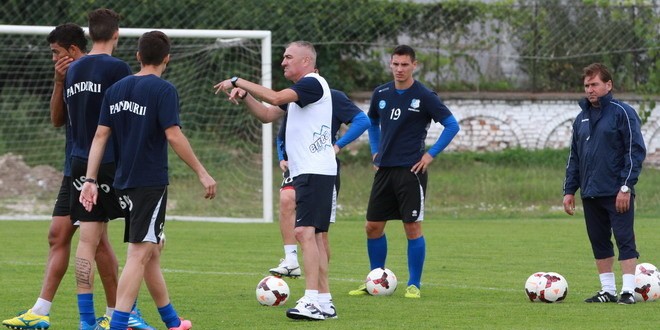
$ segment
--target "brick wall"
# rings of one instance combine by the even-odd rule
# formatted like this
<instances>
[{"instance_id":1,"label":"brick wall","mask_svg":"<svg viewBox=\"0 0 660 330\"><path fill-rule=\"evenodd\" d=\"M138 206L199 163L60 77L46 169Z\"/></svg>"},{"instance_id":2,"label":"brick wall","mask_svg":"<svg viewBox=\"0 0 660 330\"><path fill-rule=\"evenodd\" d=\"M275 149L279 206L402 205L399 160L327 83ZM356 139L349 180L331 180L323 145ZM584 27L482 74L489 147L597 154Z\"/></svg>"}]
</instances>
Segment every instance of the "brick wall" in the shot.
<instances>
[{"instance_id":1,"label":"brick wall","mask_svg":"<svg viewBox=\"0 0 660 330\"><path fill-rule=\"evenodd\" d=\"M580 110L576 100L580 97L570 98L546 99L521 100L520 98L496 100L489 98L481 98L469 99L465 98L445 99L445 102L461 125L461 131L447 149L454 151L495 151L507 148L519 147L527 149L558 148L568 147L571 136L571 126L574 119ZM660 155L660 109L656 109L642 129L649 156ZM433 123L429 129L427 144L433 144L437 139L442 127L439 123ZM355 102L361 109L368 110L368 100ZM639 101L621 99L637 109L639 108ZM367 139L366 133L361 139Z\"/></svg>"}]
</instances>

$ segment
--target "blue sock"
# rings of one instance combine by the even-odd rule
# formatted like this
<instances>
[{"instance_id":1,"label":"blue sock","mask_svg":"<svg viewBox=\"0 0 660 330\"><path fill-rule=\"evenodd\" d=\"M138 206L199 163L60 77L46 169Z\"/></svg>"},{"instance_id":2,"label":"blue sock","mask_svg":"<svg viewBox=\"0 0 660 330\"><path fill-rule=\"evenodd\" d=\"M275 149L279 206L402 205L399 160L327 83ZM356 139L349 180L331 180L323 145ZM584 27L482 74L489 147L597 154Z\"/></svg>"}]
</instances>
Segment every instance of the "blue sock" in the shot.
<instances>
[{"instance_id":1,"label":"blue sock","mask_svg":"<svg viewBox=\"0 0 660 330\"><path fill-rule=\"evenodd\" d=\"M412 240L408 240L408 247L407 251L408 257L408 265L410 278L407 285L414 285L421 289L421 277L425 259L425 240L423 236Z\"/></svg>"},{"instance_id":2,"label":"blue sock","mask_svg":"<svg viewBox=\"0 0 660 330\"><path fill-rule=\"evenodd\" d=\"M116 310L115 310L111 318L110 326L110 330L124 330L128 328L128 324L130 313L131 312L124 312Z\"/></svg>"},{"instance_id":3,"label":"blue sock","mask_svg":"<svg viewBox=\"0 0 660 330\"><path fill-rule=\"evenodd\" d=\"M387 255L387 241L386 236L384 233L380 238L374 239L367 239L367 246L368 254L370 262L371 270L378 268L384 268Z\"/></svg>"},{"instance_id":4,"label":"blue sock","mask_svg":"<svg viewBox=\"0 0 660 330\"><path fill-rule=\"evenodd\" d=\"M158 308L158 311L161 317L161 320L165 323L167 328L171 328L180 326L181 322L177 313L173 307L171 303L170 303L165 306Z\"/></svg>"},{"instance_id":5,"label":"blue sock","mask_svg":"<svg viewBox=\"0 0 660 330\"><path fill-rule=\"evenodd\" d=\"M78 294L77 296L79 313L80 315L80 321L88 325L92 325L96 323L96 320L94 308L93 293L88 293L86 294Z\"/></svg>"}]
</instances>

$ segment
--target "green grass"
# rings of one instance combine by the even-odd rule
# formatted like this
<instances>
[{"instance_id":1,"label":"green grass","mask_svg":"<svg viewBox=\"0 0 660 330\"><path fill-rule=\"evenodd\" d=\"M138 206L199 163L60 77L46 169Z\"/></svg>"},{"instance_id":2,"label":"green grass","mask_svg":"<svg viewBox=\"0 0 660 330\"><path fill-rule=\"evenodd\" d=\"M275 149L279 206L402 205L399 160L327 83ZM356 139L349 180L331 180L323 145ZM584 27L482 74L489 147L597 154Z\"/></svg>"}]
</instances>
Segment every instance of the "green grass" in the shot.
<instances>
[{"instance_id":1,"label":"green grass","mask_svg":"<svg viewBox=\"0 0 660 330\"><path fill-rule=\"evenodd\" d=\"M633 306L586 304L581 301L600 288L581 216L554 219L492 218L488 216L478 219L433 218L425 221L424 228L427 245L427 256L423 278L422 300L410 300L403 297L407 276L405 239L400 221L388 224L389 255L387 264L400 278L400 286L392 297L350 297L346 292L357 287L368 271L362 218L342 217L331 229L332 260L331 265L331 288L340 319L311 324L287 319L284 308L293 306L304 290L304 279L287 280L293 295L284 307L263 307L257 303L254 292L257 282L277 263L282 251L277 224L239 224L167 222L168 241L162 264L174 304L181 315L191 319L197 329L281 329L286 328L359 329L576 329L655 328L660 320L657 303L639 303ZM48 222L0 221L0 235L5 238L0 254L1 318L8 318L20 310L31 307L38 295L46 258ZM523 292L526 278L535 271L556 271L565 276L569 284L569 295L561 304L530 303ZM72 263L58 293L51 313L52 329L72 329L78 324ZM657 238L660 226L657 218L639 217L636 221L636 233L642 261L660 264L660 242ZM140 298L140 306L147 320L162 329L162 324L144 286ZM125 259L126 246L120 242L123 222L110 224L112 240L122 265ZM104 303L100 282L97 280L97 312L102 310ZM620 286L620 269L616 266L617 280Z\"/></svg>"}]
</instances>

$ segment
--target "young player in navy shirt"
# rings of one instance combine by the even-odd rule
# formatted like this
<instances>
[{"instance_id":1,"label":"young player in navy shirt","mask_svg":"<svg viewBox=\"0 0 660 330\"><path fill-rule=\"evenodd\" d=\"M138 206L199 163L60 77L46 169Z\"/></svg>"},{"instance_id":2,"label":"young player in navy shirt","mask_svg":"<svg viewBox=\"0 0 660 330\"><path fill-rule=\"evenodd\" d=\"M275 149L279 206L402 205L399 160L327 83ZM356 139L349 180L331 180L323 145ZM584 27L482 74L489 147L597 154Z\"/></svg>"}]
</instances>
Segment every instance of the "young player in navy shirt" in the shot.
<instances>
[{"instance_id":1,"label":"young player in navy shirt","mask_svg":"<svg viewBox=\"0 0 660 330\"><path fill-rule=\"evenodd\" d=\"M119 279L117 305L110 322L110 330L127 330L131 307L138 294L141 283L145 281L166 327L171 330L189 330L192 326L191 322L180 318L172 306L160 266L160 252L159 245L164 226L167 201L168 171L168 143L182 160L195 171L204 189L205 198L215 198L216 183L196 157L185 135L181 132L179 116L179 101L177 91L172 84L160 78L169 61L170 42L168 37L160 31L152 31L144 34L139 40L137 57L142 66L140 72L119 81L108 90L102 104L99 124L90 153L87 177L95 179L110 137L114 146L117 166L114 185L122 199L127 204L125 241L129 242L126 263ZM93 209L99 192L96 185L85 182L79 202L88 210Z\"/></svg>"},{"instance_id":2,"label":"young player in navy shirt","mask_svg":"<svg viewBox=\"0 0 660 330\"><path fill-rule=\"evenodd\" d=\"M390 65L394 80L376 88L372 96L368 114L372 124L369 130L370 145L377 171L374 178L366 216L367 248L371 269L384 268L387 255L387 240L384 230L388 220L401 219L408 241L408 259L409 279L405 297L410 298L420 298L421 277L425 258L426 244L422 231L421 223L424 218L424 202L427 180L427 170L434 158L448 145L459 130L458 123L450 111L435 93L413 78L412 75L417 63L414 50L405 44L395 48L391 57ZM440 122L444 128L437 142L426 152L425 141L428 127L432 121ZM367 294L366 287L362 286L348 293L352 295Z\"/></svg>"},{"instance_id":3,"label":"young player in navy shirt","mask_svg":"<svg viewBox=\"0 0 660 330\"><path fill-rule=\"evenodd\" d=\"M71 167L72 181L70 191L71 221L80 221L80 235L76 255L76 275L77 295L81 329L94 329L97 323L102 324L108 323L108 314L97 321L94 310L93 291L95 254L101 237L107 234L107 221L123 216L123 211L112 188L114 173L114 156L111 148L104 156L100 173L95 182L104 189L99 197L99 205L93 212L88 212L77 202L85 177L89 149L98 123L100 107L105 91L115 82L131 73L130 67L124 62L111 56L118 42L118 29L119 15L110 9L98 9L88 13L89 31L93 44L89 53L72 63L67 71L63 93L68 112L72 143L71 158ZM117 281L115 271L113 282Z\"/></svg>"}]
</instances>

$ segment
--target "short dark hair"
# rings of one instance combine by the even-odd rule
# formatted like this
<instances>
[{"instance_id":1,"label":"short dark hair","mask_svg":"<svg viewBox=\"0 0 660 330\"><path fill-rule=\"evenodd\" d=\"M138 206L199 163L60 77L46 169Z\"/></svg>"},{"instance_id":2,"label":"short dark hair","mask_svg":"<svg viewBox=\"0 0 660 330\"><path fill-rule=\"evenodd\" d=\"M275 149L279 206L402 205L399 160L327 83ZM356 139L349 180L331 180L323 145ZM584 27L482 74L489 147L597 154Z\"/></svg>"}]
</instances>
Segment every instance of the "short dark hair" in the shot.
<instances>
[{"instance_id":1,"label":"short dark hair","mask_svg":"<svg viewBox=\"0 0 660 330\"><path fill-rule=\"evenodd\" d=\"M67 49L72 45L77 46L82 52L86 52L87 40L85 36L84 32L82 28L76 24L72 23L66 23L58 26L53 30L49 34L46 39L49 44L55 43L64 48Z\"/></svg>"},{"instance_id":2,"label":"short dark hair","mask_svg":"<svg viewBox=\"0 0 660 330\"><path fill-rule=\"evenodd\" d=\"M588 77L591 77L595 75L599 75L599 78L604 82L612 81L612 76L607 66L601 63L593 63L583 68L583 72L582 79L583 80Z\"/></svg>"},{"instance_id":3,"label":"short dark hair","mask_svg":"<svg viewBox=\"0 0 660 330\"><path fill-rule=\"evenodd\" d=\"M170 51L170 39L166 34L160 31L151 31L143 34L138 41L138 51L140 55L140 60L142 65L160 65L164 60Z\"/></svg>"},{"instance_id":4,"label":"short dark hair","mask_svg":"<svg viewBox=\"0 0 660 330\"><path fill-rule=\"evenodd\" d=\"M407 45L399 45L394 48L394 49L391 56L398 55L400 56L407 55L410 57L412 62L416 62L416 57L415 52L413 48Z\"/></svg>"},{"instance_id":5,"label":"short dark hair","mask_svg":"<svg viewBox=\"0 0 660 330\"><path fill-rule=\"evenodd\" d=\"M92 41L108 41L112 39L113 35L119 28L120 15L110 9L104 8L100 8L88 13L89 33Z\"/></svg>"}]
</instances>

